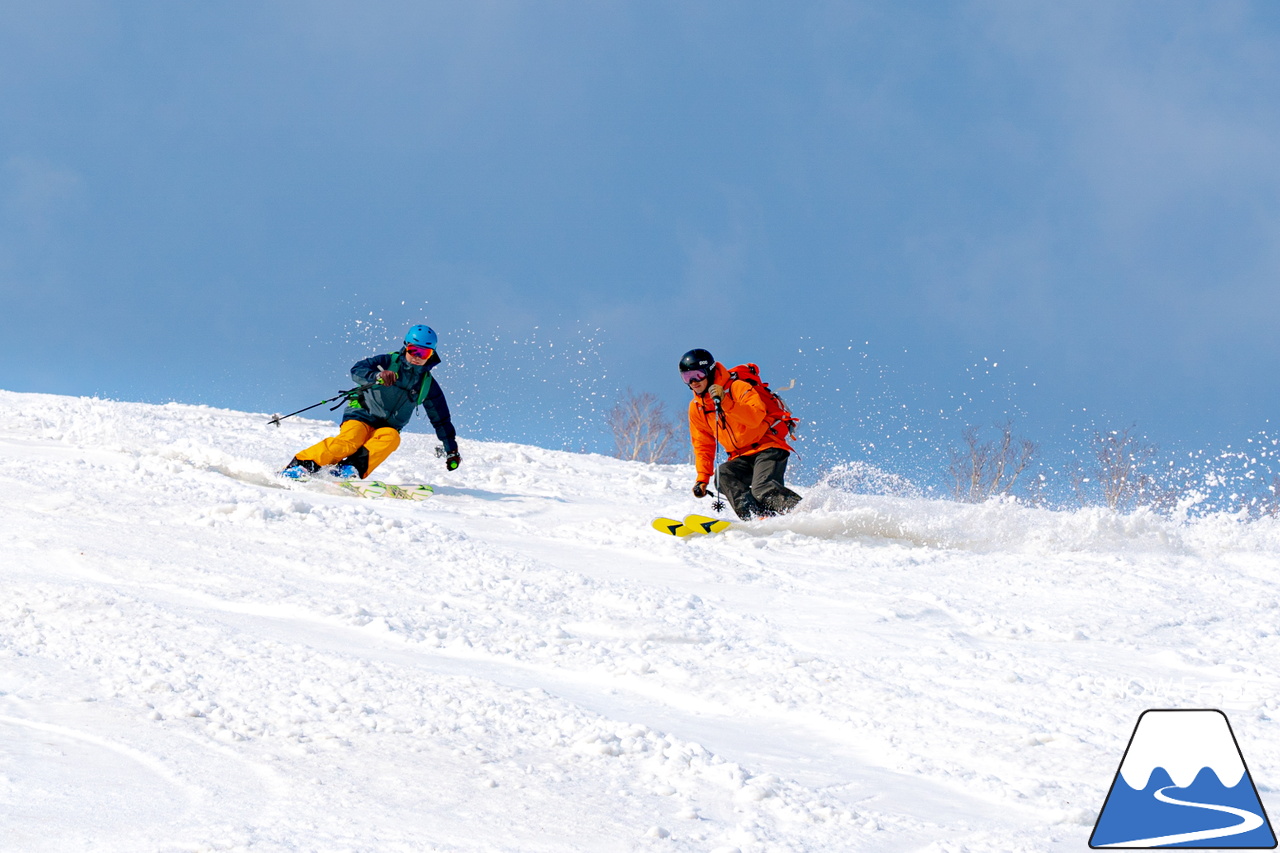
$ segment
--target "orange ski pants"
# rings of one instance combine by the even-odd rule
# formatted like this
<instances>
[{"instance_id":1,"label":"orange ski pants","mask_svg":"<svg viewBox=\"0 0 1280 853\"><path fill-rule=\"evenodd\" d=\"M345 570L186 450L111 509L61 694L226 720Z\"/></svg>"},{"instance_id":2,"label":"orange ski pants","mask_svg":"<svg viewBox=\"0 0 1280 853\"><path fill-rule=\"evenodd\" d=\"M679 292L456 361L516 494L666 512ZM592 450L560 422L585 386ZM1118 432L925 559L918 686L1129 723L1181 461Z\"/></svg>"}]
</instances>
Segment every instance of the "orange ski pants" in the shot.
<instances>
[{"instance_id":1,"label":"orange ski pants","mask_svg":"<svg viewBox=\"0 0 1280 853\"><path fill-rule=\"evenodd\" d=\"M376 428L357 420L343 421L338 435L324 440L296 454L296 459L312 461L321 466L335 464L353 454L362 446L368 448L369 460L366 476L370 474L397 449L400 443L400 434L396 429L388 427Z\"/></svg>"}]
</instances>

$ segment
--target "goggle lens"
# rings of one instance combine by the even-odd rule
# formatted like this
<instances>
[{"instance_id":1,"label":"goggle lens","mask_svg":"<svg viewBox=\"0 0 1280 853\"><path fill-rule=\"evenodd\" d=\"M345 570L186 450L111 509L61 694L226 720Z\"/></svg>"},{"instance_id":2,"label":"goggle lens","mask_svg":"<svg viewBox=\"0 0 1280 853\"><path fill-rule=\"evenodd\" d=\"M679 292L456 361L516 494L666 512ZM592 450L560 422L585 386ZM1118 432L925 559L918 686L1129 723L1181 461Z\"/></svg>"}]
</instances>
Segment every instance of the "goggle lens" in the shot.
<instances>
[{"instance_id":1,"label":"goggle lens","mask_svg":"<svg viewBox=\"0 0 1280 853\"><path fill-rule=\"evenodd\" d=\"M686 384L690 384L704 380L708 377L706 371L700 369L681 371L681 377Z\"/></svg>"},{"instance_id":2,"label":"goggle lens","mask_svg":"<svg viewBox=\"0 0 1280 853\"><path fill-rule=\"evenodd\" d=\"M433 348L414 345L406 345L406 353L420 359L429 359L434 352Z\"/></svg>"}]
</instances>

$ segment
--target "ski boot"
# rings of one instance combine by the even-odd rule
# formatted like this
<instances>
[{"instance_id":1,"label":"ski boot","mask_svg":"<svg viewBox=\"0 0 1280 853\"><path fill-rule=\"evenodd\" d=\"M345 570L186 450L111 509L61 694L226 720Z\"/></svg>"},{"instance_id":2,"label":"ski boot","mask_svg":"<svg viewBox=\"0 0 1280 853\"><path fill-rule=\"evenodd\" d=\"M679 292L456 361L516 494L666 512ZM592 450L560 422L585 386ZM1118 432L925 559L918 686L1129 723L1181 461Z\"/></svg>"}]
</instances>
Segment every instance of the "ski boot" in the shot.
<instances>
[{"instance_id":1,"label":"ski boot","mask_svg":"<svg viewBox=\"0 0 1280 853\"><path fill-rule=\"evenodd\" d=\"M300 480L307 479L320 470L320 466L316 463L310 460L300 460L294 457L278 475L288 479Z\"/></svg>"}]
</instances>

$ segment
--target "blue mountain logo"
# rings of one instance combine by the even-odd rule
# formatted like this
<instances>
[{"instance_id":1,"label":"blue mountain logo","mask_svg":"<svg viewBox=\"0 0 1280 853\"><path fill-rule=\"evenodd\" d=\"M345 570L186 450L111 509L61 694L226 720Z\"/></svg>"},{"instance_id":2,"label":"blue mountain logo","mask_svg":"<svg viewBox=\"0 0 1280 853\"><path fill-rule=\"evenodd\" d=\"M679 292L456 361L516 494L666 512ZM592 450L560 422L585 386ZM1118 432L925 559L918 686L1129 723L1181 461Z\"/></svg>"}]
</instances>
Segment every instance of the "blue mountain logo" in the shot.
<instances>
[{"instance_id":1,"label":"blue mountain logo","mask_svg":"<svg viewBox=\"0 0 1280 853\"><path fill-rule=\"evenodd\" d=\"M1140 716L1089 842L1090 848L1155 848L1274 849L1278 844L1225 714L1216 710L1148 710Z\"/></svg>"}]
</instances>

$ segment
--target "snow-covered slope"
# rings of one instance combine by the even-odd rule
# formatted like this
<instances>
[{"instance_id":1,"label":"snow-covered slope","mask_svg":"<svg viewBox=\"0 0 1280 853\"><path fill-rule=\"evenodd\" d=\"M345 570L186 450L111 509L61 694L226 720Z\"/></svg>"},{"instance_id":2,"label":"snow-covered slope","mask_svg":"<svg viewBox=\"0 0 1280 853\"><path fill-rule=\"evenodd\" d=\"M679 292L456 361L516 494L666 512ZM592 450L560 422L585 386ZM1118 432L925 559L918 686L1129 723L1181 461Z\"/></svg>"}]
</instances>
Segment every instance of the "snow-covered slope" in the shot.
<instances>
[{"instance_id":1,"label":"snow-covered slope","mask_svg":"<svg viewBox=\"0 0 1280 853\"><path fill-rule=\"evenodd\" d=\"M173 404L158 406L0 392L0 791L5 849L133 851L1034 851L1083 849L1135 722L1146 708L1211 707L1225 709L1267 806L1279 781L1280 525L1219 517L1183 522L1094 511L1056 513L999 503L976 507L815 487L795 515L709 538L677 540L650 530L649 518L709 509L688 495L691 470L463 439L464 467L446 475L429 437L413 430L380 475L436 483L437 496L418 504L285 488L270 475L294 452L332 431L329 421L289 420L277 431L258 415Z\"/></svg>"}]
</instances>

